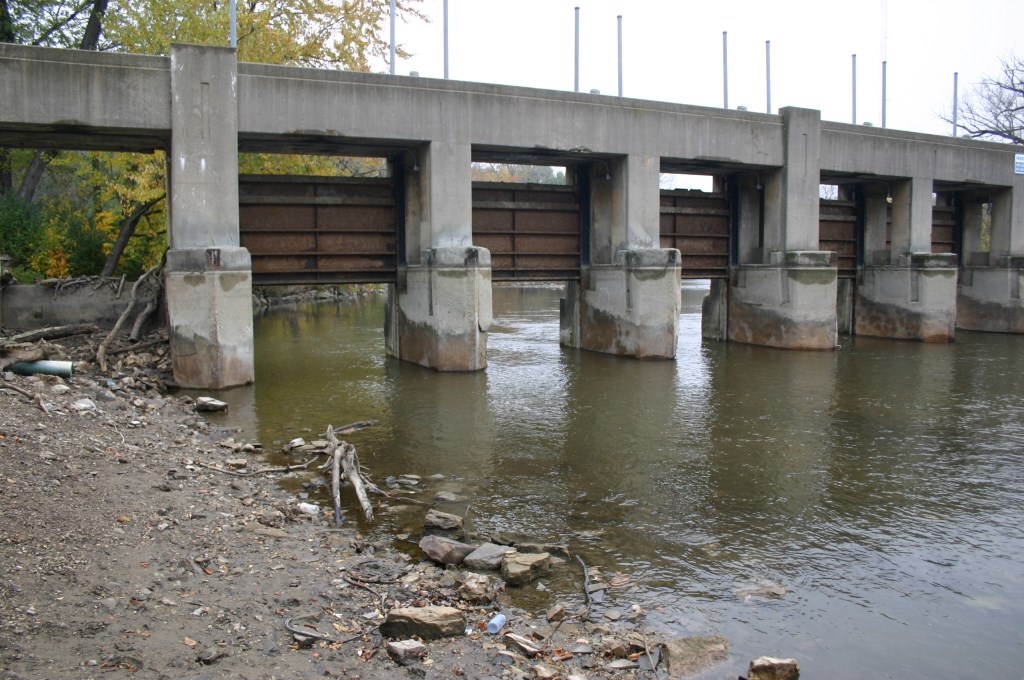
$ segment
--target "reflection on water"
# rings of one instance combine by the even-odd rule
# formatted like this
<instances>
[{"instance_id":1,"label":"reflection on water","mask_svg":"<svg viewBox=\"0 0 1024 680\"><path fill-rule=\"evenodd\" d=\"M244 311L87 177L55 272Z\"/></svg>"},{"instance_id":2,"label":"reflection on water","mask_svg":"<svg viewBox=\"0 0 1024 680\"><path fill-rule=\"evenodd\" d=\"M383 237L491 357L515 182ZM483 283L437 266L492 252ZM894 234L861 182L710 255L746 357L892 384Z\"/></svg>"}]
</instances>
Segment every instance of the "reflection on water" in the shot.
<instances>
[{"instance_id":1,"label":"reflection on water","mask_svg":"<svg viewBox=\"0 0 1024 680\"><path fill-rule=\"evenodd\" d=\"M374 477L410 472L448 475L444 485L463 494L480 529L518 530L542 540L563 539L589 563L630 574L634 586L616 594L621 605L638 604L649 610L648 622L680 634L724 633L732 643L733 660L726 671L734 677L757 655L796 656L808 677L1016 677L1024 660L1024 502L1021 452L1024 439L1024 337L962 333L953 346L847 338L838 352L793 352L700 341L700 302L705 290L685 287L677 362L640 362L558 347L558 288L496 288L486 373L440 374L384 358L382 300L271 313L256 319L257 385L229 393L230 421L266 443L322 432L326 425L375 418L381 425L351 438ZM750 594L763 581L784 585L789 591L777 600ZM415 523L418 515L384 517L383 530Z\"/></svg>"}]
</instances>

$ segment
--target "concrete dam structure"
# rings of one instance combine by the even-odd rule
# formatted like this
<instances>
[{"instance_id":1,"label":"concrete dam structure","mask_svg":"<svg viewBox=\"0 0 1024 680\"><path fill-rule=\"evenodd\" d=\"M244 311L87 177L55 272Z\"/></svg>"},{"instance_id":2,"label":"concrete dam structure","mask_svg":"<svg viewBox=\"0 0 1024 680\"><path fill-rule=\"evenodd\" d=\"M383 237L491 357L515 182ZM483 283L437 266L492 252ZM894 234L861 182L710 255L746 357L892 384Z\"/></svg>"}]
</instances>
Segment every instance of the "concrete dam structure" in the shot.
<instances>
[{"instance_id":1,"label":"concrete dam structure","mask_svg":"<svg viewBox=\"0 0 1024 680\"><path fill-rule=\"evenodd\" d=\"M492 280L568 281L561 311L561 341L568 346L632 357L672 359L676 352L681 277L712 278L703 324L705 337L791 349L831 350L840 332L934 342L950 342L958 329L1024 333L1020 289L1024 242L1024 168L1016 166L1013 146L822 121L818 111L785 107L773 115L593 95L418 78L238 63L233 49L175 45L169 58L2 45L0 49L0 145L54 149L93 149L167 153L170 241L165 274L174 376L183 387L220 388L254 381L251 285L369 281L390 283L386 341L389 354L444 372L485 369ZM309 153L387 158L389 179L239 178L238 152ZM473 161L528 163L565 166L569 186L473 185ZM714 176L713 193L659 190L663 172ZM837 185L837 199L821 201L821 184Z\"/></svg>"}]
</instances>

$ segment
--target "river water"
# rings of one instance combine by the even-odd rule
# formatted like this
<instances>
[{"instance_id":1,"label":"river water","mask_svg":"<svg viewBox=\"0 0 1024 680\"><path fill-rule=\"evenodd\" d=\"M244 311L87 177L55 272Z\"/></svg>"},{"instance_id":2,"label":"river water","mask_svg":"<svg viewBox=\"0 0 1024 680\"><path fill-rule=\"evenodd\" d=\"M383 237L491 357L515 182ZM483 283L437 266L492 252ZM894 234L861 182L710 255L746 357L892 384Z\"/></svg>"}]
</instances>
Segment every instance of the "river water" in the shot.
<instances>
[{"instance_id":1,"label":"river water","mask_svg":"<svg viewBox=\"0 0 1024 680\"><path fill-rule=\"evenodd\" d=\"M382 296L347 305L318 305L260 315L255 321L257 385L227 392L232 411L222 420L266 444L320 434L326 425L378 418L380 425L349 437L375 479L405 473L447 475L429 491L453 490L466 500L447 509L465 511L480 530L520 531L538 540L565 540L589 564L630 579L610 597L615 607L643 606L649 624L677 634L723 634L731 643L732 660L706 677L736 677L756 655L796 657L806 678L1021 678L1024 645L1024 337L960 332L956 344L938 345L847 337L837 352L794 352L700 340L700 283L685 282L677 362L641 362L562 348L558 344L558 287L496 288L486 373L440 374L384 357ZM555 592L524 597L525 606L542 609L558 594L579 597L580 577L573 563L550 584ZM421 522L422 508L386 515L366 531L400 531Z\"/></svg>"}]
</instances>

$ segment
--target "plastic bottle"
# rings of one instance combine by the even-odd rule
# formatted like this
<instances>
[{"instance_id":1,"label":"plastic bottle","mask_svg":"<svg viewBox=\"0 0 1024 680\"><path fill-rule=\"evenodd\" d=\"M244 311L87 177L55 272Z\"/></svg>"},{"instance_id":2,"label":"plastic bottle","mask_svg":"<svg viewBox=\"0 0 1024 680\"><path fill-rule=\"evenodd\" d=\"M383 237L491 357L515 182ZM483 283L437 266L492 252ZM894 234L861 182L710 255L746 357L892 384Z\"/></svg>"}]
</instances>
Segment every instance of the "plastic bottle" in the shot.
<instances>
[{"instance_id":1,"label":"plastic bottle","mask_svg":"<svg viewBox=\"0 0 1024 680\"><path fill-rule=\"evenodd\" d=\"M506 617L504 614L498 613L487 623L487 632L492 635L498 633L504 625L506 621Z\"/></svg>"}]
</instances>

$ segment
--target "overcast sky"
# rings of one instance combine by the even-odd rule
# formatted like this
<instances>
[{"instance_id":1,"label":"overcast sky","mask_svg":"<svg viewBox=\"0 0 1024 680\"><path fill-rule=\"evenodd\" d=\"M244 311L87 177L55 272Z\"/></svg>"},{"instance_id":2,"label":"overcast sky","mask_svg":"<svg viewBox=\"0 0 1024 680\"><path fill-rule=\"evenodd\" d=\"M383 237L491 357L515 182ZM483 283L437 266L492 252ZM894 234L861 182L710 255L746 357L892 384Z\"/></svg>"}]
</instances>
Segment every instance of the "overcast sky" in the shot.
<instances>
[{"instance_id":1,"label":"overcast sky","mask_svg":"<svg viewBox=\"0 0 1024 680\"><path fill-rule=\"evenodd\" d=\"M825 120L852 121L852 58L857 55L857 123L882 124L882 59L887 61L887 127L948 135L952 127L938 117L952 109L953 73L958 71L961 95L987 75L998 75L1001 57L1024 53L1024 0L973 0L969 3L940 0L864 0L857 2L794 0L722 0L714 2L679 0L449 0L449 78L573 91L575 6L580 6L580 91L598 89L604 94L617 95L617 14L623 17L623 94L628 97L719 107L723 105L723 30L728 32L728 106L766 111L766 41L771 41L771 103L773 112L786 105L818 109ZM396 73L406 75L415 70L423 77L444 77L443 0L423 0L421 9L431 18L430 24L397 22L397 41L414 55L397 61Z\"/></svg>"}]
</instances>

